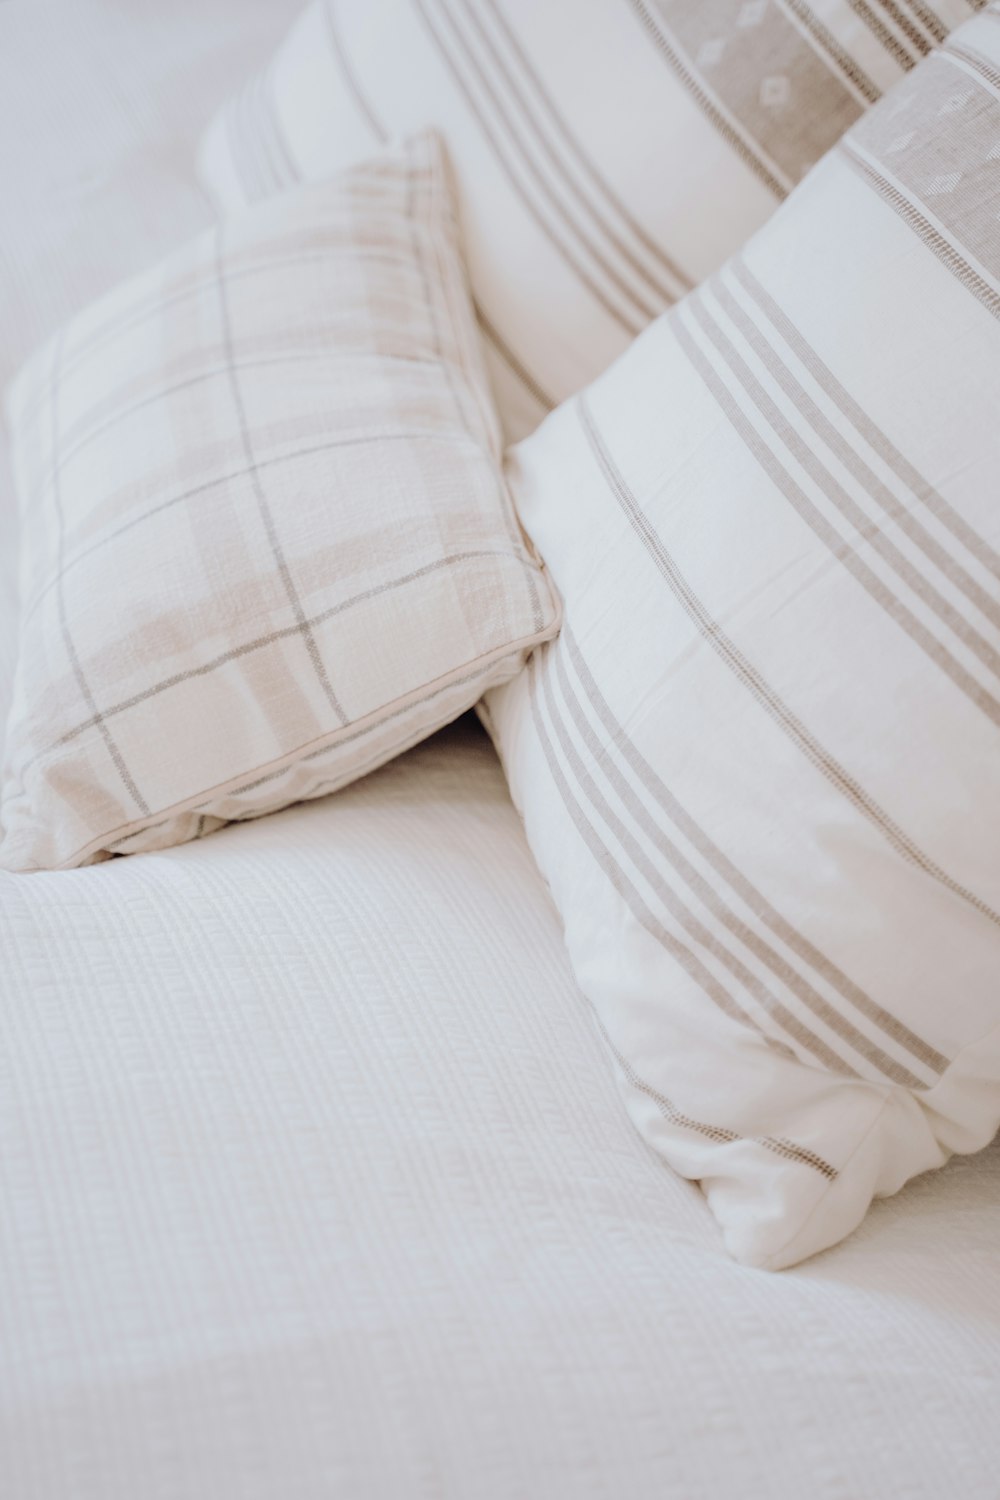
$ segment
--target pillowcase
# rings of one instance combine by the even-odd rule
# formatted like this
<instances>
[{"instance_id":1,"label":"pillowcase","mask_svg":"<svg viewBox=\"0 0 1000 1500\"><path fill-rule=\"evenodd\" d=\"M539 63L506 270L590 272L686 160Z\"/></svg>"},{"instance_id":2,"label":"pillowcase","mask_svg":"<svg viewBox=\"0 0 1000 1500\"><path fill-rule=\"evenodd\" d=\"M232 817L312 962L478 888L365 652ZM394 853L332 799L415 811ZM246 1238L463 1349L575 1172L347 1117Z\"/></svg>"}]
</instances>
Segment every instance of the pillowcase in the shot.
<instances>
[{"instance_id":1,"label":"pillowcase","mask_svg":"<svg viewBox=\"0 0 1000 1500\"><path fill-rule=\"evenodd\" d=\"M520 667L526 651L557 628L556 605L515 519L499 468L499 439L464 276L457 227L440 145L426 135L321 187L303 189L247 212L82 312L29 363L11 391L10 412L22 523L20 647L2 787L0 866L13 870L76 866L116 853L160 848L340 787L430 733Z\"/></svg>"},{"instance_id":2,"label":"pillowcase","mask_svg":"<svg viewBox=\"0 0 1000 1500\"><path fill-rule=\"evenodd\" d=\"M200 162L206 185L226 211L304 178L319 178L350 163L390 137L433 125L445 134L459 182L471 277L501 413L510 439L526 435L549 409L601 372L648 322L712 272L768 217L809 168L871 104L983 0L851 0L586 0L365 0L315 0L269 65L220 111L204 139Z\"/></svg>"},{"instance_id":3,"label":"pillowcase","mask_svg":"<svg viewBox=\"0 0 1000 1500\"><path fill-rule=\"evenodd\" d=\"M675 1169L702 1184L734 1256L755 1267L787 1267L849 1234L874 1196L895 1193L908 1178L989 1142L1000 1122L1000 512L1000 6L992 5L858 125L746 248L701 290L646 332L614 368L510 455L515 501L563 596L566 622L559 640L538 652L522 677L488 696L488 716L535 854L561 912L576 973L608 1039L635 1124Z\"/></svg>"}]
</instances>

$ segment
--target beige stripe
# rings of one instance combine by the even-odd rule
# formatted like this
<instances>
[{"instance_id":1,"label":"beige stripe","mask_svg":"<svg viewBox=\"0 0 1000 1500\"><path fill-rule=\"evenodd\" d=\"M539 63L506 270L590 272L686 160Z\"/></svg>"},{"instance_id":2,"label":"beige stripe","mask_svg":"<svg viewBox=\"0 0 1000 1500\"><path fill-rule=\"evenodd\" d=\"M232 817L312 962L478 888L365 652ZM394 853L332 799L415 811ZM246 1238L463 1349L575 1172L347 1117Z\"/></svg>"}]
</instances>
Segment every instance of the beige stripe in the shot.
<instances>
[{"instance_id":1,"label":"beige stripe","mask_svg":"<svg viewBox=\"0 0 1000 1500\"><path fill-rule=\"evenodd\" d=\"M911 89L900 94L896 110L873 112L854 128L844 145L848 156L857 169L862 164L871 183L957 274L966 268L988 282L995 299L1000 278L1000 244L996 214L997 161L994 153L1000 133L1000 67L958 39L930 58Z\"/></svg>"},{"instance_id":2,"label":"beige stripe","mask_svg":"<svg viewBox=\"0 0 1000 1500\"><path fill-rule=\"evenodd\" d=\"M423 200L423 225L427 243L436 257L436 276L428 276L413 195L415 177L411 176L407 191L407 214L414 226L413 245L414 257L418 266L430 330L432 351L441 365L459 425L475 444L478 440L477 434L489 433L494 423L494 412L485 405L487 398L479 382L465 379L465 371L473 367L480 356L479 349L464 348L461 331L467 322L467 312L457 310L451 299L453 279L440 259L437 226L447 221L450 200L444 183L435 170L430 187ZM523 539L519 521L514 511L512 496L502 475L497 473L498 498L509 540L515 550L522 547ZM444 347L438 305L439 296L447 319L453 346L460 354L463 377L457 381ZM541 631L543 618L542 604L533 569L529 568L523 572L532 611L534 630ZM478 407L471 414L465 402ZM491 455L499 463L500 453ZM470 327L470 335L475 339L475 330Z\"/></svg>"},{"instance_id":3,"label":"beige stripe","mask_svg":"<svg viewBox=\"0 0 1000 1500\"><path fill-rule=\"evenodd\" d=\"M90 712L114 767L129 795L142 815L147 816L150 810L124 760L121 750L106 725L104 715L98 708L78 654L70 629L65 601L65 592L61 581L65 526L57 459L60 437L59 395L60 391L61 357L65 336L61 331L54 340L51 374L50 406L52 423L51 442L55 471L50 491L55 515L57 570L60 580L57 590L57 605L63 645L81 696ZM27 767L19 766L19 774L22 778Z\"/></svg>"},{"instance_id":4,"label":"beige stripe","mask_svg":"<svg viewBox=\"0 0 1000 1500\"><path fill-rule=\"evenodd\" d=\"M766 368L822 443L831 451L860 484L863 489L956 588L995 626L1000 629L1000 600L991 597L931 535L873 471L857 451L834 427L782 360L770 341L734 298L720 277L711 282L712 293ZM862 510L842 502L846 497L840 487L832 483L823 487L842 513L926 603L993 672L1000 675L1000 655L976 632L972 625L932 588L879 530L872 530ZM816 469L822 468L817 457Z\"/></svg>"},{"instance_id":5,"label":"beige stripe","mask_svg":"<svg viewBox=\"0 0 1000 1500\"><path fill-rule=\"evenodd\" d=\"M641 1079L632 1066L614 1045L595 1010L595 1021L608 1048L629 1084L652 1100L669 1123L701 1135L718 1144L729 1144L741 1141L750 1141L784 1158L813 1169L829 1180L835 1180L839 1175L836 1168L812 1151L784 1138L764 1137L744 1137L728 1128L699 1121L678 1110L671 1100Z\"/></svg>"},{"instance_id":6,"label":"beige stripe","mask_svg":"<svg viewBox=\"0 0 1000 1500\"><path fill-rule=\"evenodd\" d=\"M638 843L601 792L579 754L556 704L551 678L561 671L560 682L565 696L570 703L561 654L557 648L546 655L547 667L554 661L556 670L541 675L545 702L560 747L575 784L626 853L631 865L684 933L694 943L727 969L741 988L779 1026L805 1050L835 1072L857 1076L856 1070L789 1010L754 972L703 924ZM730 932L775 972L776 954L767 948L766 955L756 951L754 934L725 909L713 891L661 830L657 830L657 849ZM621 883L628 883L623 867L605 845L607 863L614 866ZM766 1036L759 1024L736 999L746 1025ZM920 1082L900 1067L910 1086L920 1087ZM624 795L618 788L620 799L628 807L629 788ZM894 1067L893 1060L881 1054L887 1067ZM578 727L586 726L579 715Z\"/></svg>"},{"instance_id":7,"label":"beige stripe","mask_svg":"<svg viewBox=\"0 0 1000 1500\"><path fill-rule=\"evenodd\" d=\"M810 500L710 364L679 318L674 327L675 337L732 426L773 483L809 528L893 621L989 720L1000 728L1000 701L977 681L880 578ZM699 328L726 362L735 378L795 459L875 551L892 558L897 571L918 596L943 619L954 613L835 481L804 439L787 421L709 314L702 298L694 297L685 304ZM979 637L976 653L995 674L1000 676L1000 654ZM959 616L955 616L964 631L969 629Z\"/></svg>"},{"instance_id":8,"label":"beige stripe","mask_svg":"<svg viewBox=\"0 0 1000 1500\"><path fill-rule=\"evenodd\" d=\"M619 864L614 860L592 824L584 815L562 770L542 718L539 705L538 680L542 678L546 704L551 714L546 684L538 662L547 653L536 653L528 663L530 704L537 735L551 775L572 822L600 868L643 928L681 967L723 1014L740 1026L759 1032L747 1012L690 948L676 937L654 914ZM775 1038L763 1037L765 1042L783 1055L794 1057L792 1050ZM831 1053L831 1067L841 1074L849 1071L841 1060Z\"/></svg>"},{"instance_id":9,"label":"beige stripe","mask_svg":"<svg viewBox=\"0 0 1000 1500\"><path fill-rule=\"evenodd\" d=\"M933 42L940 43L944 41L948 34L948 29L931 7L920 0L902 0L902 3L916 19Z\"/></svg>"},{"instance_id":10,"label":"beige stripe","mask_svg":"<svg viewBox=\"0 0 1000 1500\"><path fill-rule=\"evenodd\" d=\"M701 78L693 71L661 23L652 13L645 0L629 0L639 21L659 53L714 127L748 169L779 199L785 196L793 184L778 165L766 159L757 145L747 134L740 123L706 88Z\"/></svg>"},{"instance_id":11,"label":"beige stripe","mask_svg":"<svg viewBox=\"0 0 1000 1500\"><path fill-rule=\"evenodd\" d=\"M481 0L492 14L494 27L502 34L513 56L518 74L534 95L538 105L533 109L525 93L516 85L514 71L504 67L502 58L484 26L476 20L476 7L465 0L466 11L495 59L497 67L518 99L525 119L531 124L536 142L563 177L566 186L575 192L584 210L590 213L615 249L652 291L660 303L668 305L694 286L692 281L635 219L604 177L598 171L592 158L568 127L517 37L494 0ZM613 217L614 223L604 217L601 209L586 199L574 177L560 164L553 144L558 140L570 158L581 168L597 194ZM658 268L655 276L623 237L626 233Z\"/></svg>"},{"instance_id":12,"label":"beige stripe","mask_svg":"<svg viewBox=\"0 0 1000 1500\"><path fill-rule=\"evenodd\" d=\"M909 71L914 66L916 59L913 52L902 43L899 38L876 14L867 0L846 0L853 12L860 18L883 48L904 71ZM888 7L883 3L882 8L888 11Z\"/></svg>"},{"instance_id":13,"label":"beige stripe","mask_svg":"<svg viewBox=\"0 0 1000 1500\"><path fill-rule=\"evenodd\" d=\"M543 204L560 218L577 245L586 251L595 266L645 323L677 299L675 293L650 280L643 270L641 278L647 282L646 291L638 291L612 263L601 246L575 215L581 211L590 220L590 229L605 237L609 247L627 260L634 274L639 270L632 257L623 254L622 248L593 205L577 191L574 212L539 169L531 145L543 152L558 175L561 186L572 191L576 186L551 148L548 138L539 131L537 120L509 74L505 73L496 47L489 46L493 72L488 74L466 32L458 10L463 0L435 0L465 58L465 66L477 80L480 92L492 103L494 118L499 121L523 170L536 183ZM505 104L502 91L505 85L517 105L517 114ZM474 22L474 13L465 5L467 16Z\"/></svg>"},{"instance_id":14,"label":"beige stripe","mask_svg":"<svg viewBox=\"0 0 1000 1500\"><path fill-rule=\"evenodd\" d=\"M571 627L565 624L560 638L591 706L607 734L609 742L621 754L653 800L704 860L762 922L804 962L816 971L851 1006L939 1077L951 1061L873 1000L787 920L770 903L715 844L649 764L610 709L580 649ZM773 966L769 953L780 967L774 970L820 1018L877 1067L883 1068L884 1057L876 1047L877 1059L868 1049L868 1039L853 1027L803 980L797 988L798 974L765 944L761 944L757 955ZM600 746L585 719L575 714L580 733L588 737L588 749L609 778L613 777L624 802L627 790L629 811L651 839L660 837L650 808L643 803L614 769L608 748ZM718 894L702 881L702 900L720 904ZM568 681L564 685L564 695L573 707ZM907 1087L923 1087L911 1074Z\"/></svg>"},{"instance_id":15,"label":"beige stripe","mask_svg":"<svg viewBox=\"0 0 1000 1500\"><path fill-rule=\"evenodd\" d=\"M379 144L386 144L391 137L379 119L367 94L362 90L358 76L344 48L339 23L335 13L336 0L326 0L324 10L332 46L340 66L341 72L357 110ZM499 333L495 325L488 317L481 303L477 301L475 307L477 318L489 342L519 383L547 413L558 404L544 389Z\"/></svg>"},{"instance_id":16,"label":"beige stripe","mask_svg":"<svg viewBox=\"0 0 1000 1500\"><path fill-rule=\"evenodd\" d=\"M364 721L323 736L323 741L316 749L300 746L282 756L280 767L245 783L235 779L213 788L209 793L163 809L145 819L132 821L112 831L113 840L103 835L80 848L57 868L73 868L101 850L114 850L140 834L165 825L182 812L196 812L225 796L236 796L280 780L296 769L298 765L336 752L406 714L413 713L448 692L492 676L500 663L518 656L536 642L528 640L492 651L475 669L433 684L429 690L410 695L401 704L397 699L390 708L378 710ZM311 789L310 800L343 784L345 778L355 780L369 768L352 762L348 770L327 782L318 783ZM426 738L432 730L423 725L413 736L400 743L393 742L391 755L399 755ZM279 802L267 808L256 809L245 819L228 819L222 821L235 822L252 820L287 804ZM385 757L380 751L373 764L381 764ZM464 698L456 716L465 710L468 700Z\"/></svg>"},{"instance_id":17,"label":"beige stripe","mask_svg":"<svg viewBox=\"0 0 1000 1500\"><path fill-rule=\"evenodd\" d=\"M60 580L86 558L154 516L196 497L217 490L235 480L246 477L249 471L245 465L169 497L149 508L96 540L89 546L75 553L63 562L61 569L46 582L26 609L21 621L22 629ZM255 466L258 471L278 465L288 464L341 448L370 444L383 444L389 442L436 442L445 444L457 441L468 442L467 436L432 430L411 430L353 435L301 448L269 458L258 459Z\"/></svg>"},{"instance_id":18,"label":"beige stripe","mask_svg":"<svg viewBox=\"0 0 1000 1500\"><path fill-rule=\"evenodd\" d=\"M475 308L478 321L488 341L521 384L545 412L553 410L558 403L546 391L505 341L486 313L481 303L477 301Z\"/></svg>"},{"instance_id":19,"label":"beige stripe","mask_svg":"<svg viewBox=\"0 0 1000 1500\"><path fill-rule=\"evenodd\" d=\"M210 273L189 281L172 293L152 292L148 301L96 328L66 353L62 368L65 376L71 375L86 358L125 333L151 319L160 317L161 313L207 292L215 296L215 281ZM316 262L329 262L336 257L339 247L335 241L323 248L243 263L231 261L227 269L227 280L229 284L244 277L268 274L277 269L293 269ZM35 417L47 393L47 383L41 379L33 394L24 401L17 418L19 429L24 430ZM379 257L384 263L394 263L404 268L411 264L409 257L404 261L387 253L380 254L374 245L367 250L369 261ZM326 226L310 229L310 241L315 240ZM356 241L347 251L349 255L358 248Z\"/></svg>"},{"instance_id":20,"label":"beige stripe","mask_svg":"<svg viewBox=\"0 0 1000 1500\"><path fill-rule=\"evenodd\" d=\"M920 1089L929 1086L850 1024L826 999L775 950L740 919L652 818L625 778L605 754L572 691L560 650L552 651L563 694L574 721L577 735L627 811L679 876L725 929L773 973L814 1015L880 1073L907 1088ZM664 877L638 850L638 845L621 831L607 802L595 796L596 785L568 745L556 708L550 705L550 715L580 786L649 885L696 942L719 958L778 1025L802 1047L830 1066L830 1056L837 1057L838 1071L858 1072L763 985L741 965L738 959L731 961L728 951L711 937L682 904L675 912L670 903L675 893Z\"/></svg>"},{"instance_id":21,"label":"beige stripe","mask_svg":"<svg viewBox=\"0 0 1000 1500\"><path fill-rule=\"evenodd\" d=\"M255 454L234 355L232 315L226 281L226 267L223 252L223 232L221 228L216 233L216 269L220 311L230 390L250 482L270 551L298 625L298 632L328 703L343 725L349 722L331 683L327 666L321 654L306 616L280 537L275 517L265 492Z\"/></svg>"},{"instance_id":22,"label":"beige stripe","mask_svg":"<svg viewBox=\"0 0 1000 1500\"><path fill-rule=\"evenodd\" d=\"M457 60L451 44L430 14L430 0L414 0L414 4L440 57L447 68L499 166L528 213L578 280L614 322L633 337L658 310L652 307L640 306L638 319L634 307L636 298L555 200L530 157L525 155L508 116L491 85L459 34L458 43L467 54L464 61ZM633 303L633 311L625 312L615 304L577 257L576 249L584 250L609 284L615 287ZM541 204L548 211L557 210L571 232L573 249L557 234L542 210ZM479 97L489 100L509 142L505 147L488 121ZM473 90L465 75L466 66L476 76L477 90ZM448 18L453 34L456 25L442 2L439 7ZM539 196L538 202L525 184L529 178Z\"/></svg>"},{"instance_id":23,"label":"beige stripe","mask_svg":"<svg viewBox=\"0 0 1000 1500\"><path fill-rule=\"evenodd\" d=\"M800 29L781 8L768 4L746 24L746 0L712 0L711 4L691 4L689 0L656 0L660 13L666 17L689 66L710 96L720 101L791 187L855 122L865 107L826 54L819 52L804 39Z\"/></svg>"},{"instance_id":24,"label":"beige stripe","mask_svg":"<svg viewBox=\"0 0 1000 1500\"><path fill-rule=\"evenodd\" d=\"M293 625L274 630L229 649L198 666L157 681L141 691L113 704L100 714L95 713L65 732L53 744L24 762L25 771L54 749L68 744L92 728L192 679L209 675L220 667L281 642L319 629L332 619L357 606L447 568L486 557L493 557L516 562L521 569L526 565L505 550L485 548L446 555L408 572L363 590Z\"/></svg>"},{"instance_id":25,"label":"beige stripe","mask_svg":"<svg viewBox=\"0 0 1000 1500\"><path fill-rule=\"evenodd\" d=\"M919 59L926 55L932 48L935 38L928 36L923 28L914 18L914 7L905 0L901 4L894 0L876 0L889 19L906 40ZM943 29L938 22L938 29L943 33Z\"/></svg>"},{"instance_id":26,"label":"beige stripe","mask_svg":"<svg viewBox=\"0 0 1000 1500\"><path fill-rule=\"evenodd\" d=\"M901 453L841 384L794 324L750 270L744 258L740 256L730 263L730 270L826 394L884 463L893 470L911 493L957 541L963 545L971 556L1000 582L1000 556Z\"/></svg>"},{"instance_id":27,"label":"beige stripe","mask_svg":"<svg viewBox=\"0 0 1000 1500\"><path fill-rule=\"evenodd\" d=\"M383 145L389 141L390 135L377 116L366 93L362 89L355 69L343 45L339 20L336 13L338 0L326 0L322 7L329 39L342 76L358 113L368 127L378 144Z\"/></svg>"},{"instance_id":28,"label":"beige stripe","mask_svg":"<svg viewBox=\"0 0 1000 1500\"><path fill-rule=\"evenodd\" d=\"M900 855L930 876L999 928L1000 915L976 894L951 877L915 844L842 765L820 744L709 613L688 584L632 494L606 448L590 414L583 395L575 403L583 432L596 462L620 508L667 585L707 643L760 705L816 768Z\"/></svg>"},{"instance_id":29,"label":"beige stripe","mask_svg":"<svg viewBox=\"0 0 1000 1500\"><path fill-rule=\"evenodd\" d=\"M881 91L850 54L841 45L814 13L810 5L803 0L774 0L780 5L799 28L804 36L819 52L832 60L839 69L844 77L867 103L875 103L881 96Z\"/></svg>"},{"instance_id":30,"label":"beige stripe","mask_svg":"<svg viewBox=\"0 0 1000 1500\"><path fill-rule=\"evenodd\" d=\"M996 318L1000 319L1000 294L962 255L953 243L933 225L909 198L853 149L849 141L844 141L839 148L852 168L864 179L923 242L952 275Z\"/></svg>"}]
</instances>

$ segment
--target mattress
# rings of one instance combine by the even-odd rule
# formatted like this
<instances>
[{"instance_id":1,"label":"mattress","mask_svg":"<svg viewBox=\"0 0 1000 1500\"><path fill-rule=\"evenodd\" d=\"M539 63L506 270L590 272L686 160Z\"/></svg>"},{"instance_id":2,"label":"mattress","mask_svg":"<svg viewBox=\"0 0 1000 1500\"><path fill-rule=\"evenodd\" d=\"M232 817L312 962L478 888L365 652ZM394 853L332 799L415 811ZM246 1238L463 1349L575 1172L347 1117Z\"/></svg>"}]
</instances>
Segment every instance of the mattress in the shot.
<instances>
[{"instance_id":1,"label":"mattress","mask_svg":"<svg viewBox=\"0 0 1000 1500\"><path fill-rule=\"evenodd\" d=\"M178 849L54 875L0 876L0 1493L15 1500L258 1500L502 1500L617 1500L633 1492L670 1500L997 1499L1000 1453L1000 1145L923 1179L877 1207L853 1239L795 1271L774 1276L730 1263L697 1190L669 1174L633 1134L491 749L473 720L464 721L350 790ZM278 0L9 0L0 7L0 378L71 310L209 221L190 168L194 141L215 103L267 54L295 7ZM0 480L0 697L13 655L13 521L6 471Z\"/></svg>"}]
</instances>

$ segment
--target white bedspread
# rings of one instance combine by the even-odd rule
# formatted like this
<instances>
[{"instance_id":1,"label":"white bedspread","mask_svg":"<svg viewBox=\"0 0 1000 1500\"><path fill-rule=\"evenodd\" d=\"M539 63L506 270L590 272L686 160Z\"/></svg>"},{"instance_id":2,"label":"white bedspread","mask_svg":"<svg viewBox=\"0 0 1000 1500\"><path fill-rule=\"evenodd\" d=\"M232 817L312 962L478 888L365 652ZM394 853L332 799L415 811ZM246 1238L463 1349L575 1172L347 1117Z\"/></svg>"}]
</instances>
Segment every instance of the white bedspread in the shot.
<instances>
[{"instance_id":1,"label":"white bedspread","mask_svg":"<svg viewBox=\"0 0 1000 1500\"><path fill-rule=\"evenodd\" d=\"M477 727L466 722L350 791L177 850L64 874L0 878L0 1495L9 1500L447 1500L940 1500L998 1500L1000 1475L1000 1146L955 1164L878 1207L853 1240L795 1272L770 1277L729 1263L699 1195L649 1156L627 1122L492 753ZM283 0L5 0L0 22L0 376L78 304L208 221L191 176L191 144L212 107L267 51L295 6ZM2 661L9 662L11 523L0 503Z\"/></svg>"}]
</instances>

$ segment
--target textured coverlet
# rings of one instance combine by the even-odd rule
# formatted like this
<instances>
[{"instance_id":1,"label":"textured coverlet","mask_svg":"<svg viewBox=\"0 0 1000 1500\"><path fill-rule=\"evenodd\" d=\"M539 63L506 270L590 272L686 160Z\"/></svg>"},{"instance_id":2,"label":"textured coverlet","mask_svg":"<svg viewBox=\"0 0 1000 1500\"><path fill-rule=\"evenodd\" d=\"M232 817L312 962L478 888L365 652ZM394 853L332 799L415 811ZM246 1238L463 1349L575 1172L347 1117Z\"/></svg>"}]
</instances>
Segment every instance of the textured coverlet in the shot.
<instances>
[{"instance_id":1,"label":"textured coverlet","mask_svg":"<svg viewBox=\"0 0 1000 1500\"><path fill-rule=\"evenodd\" d=\"M697 1192L648 1155L626 1117L587 1009L571 982L556 921L485 739L465 724L346 793L183 848L72 873L0 879L0 1493L21 1500L410 1500L610 1500L640 1492L666 1500L886 1500L995 1500L1000 1459L1000 1146L952 1165L875 1208L852 1242L783 1277L731 1264ZM0 363L5 380L34 343L88 299L208 222L188 175L190 146L218 97L266 55L297 5L11 0L0 8ZM0 590L0 650L9 657L10 578ZM12 533L2 508L0 558L8 575Z\"/></svg>"}]
</instances>

